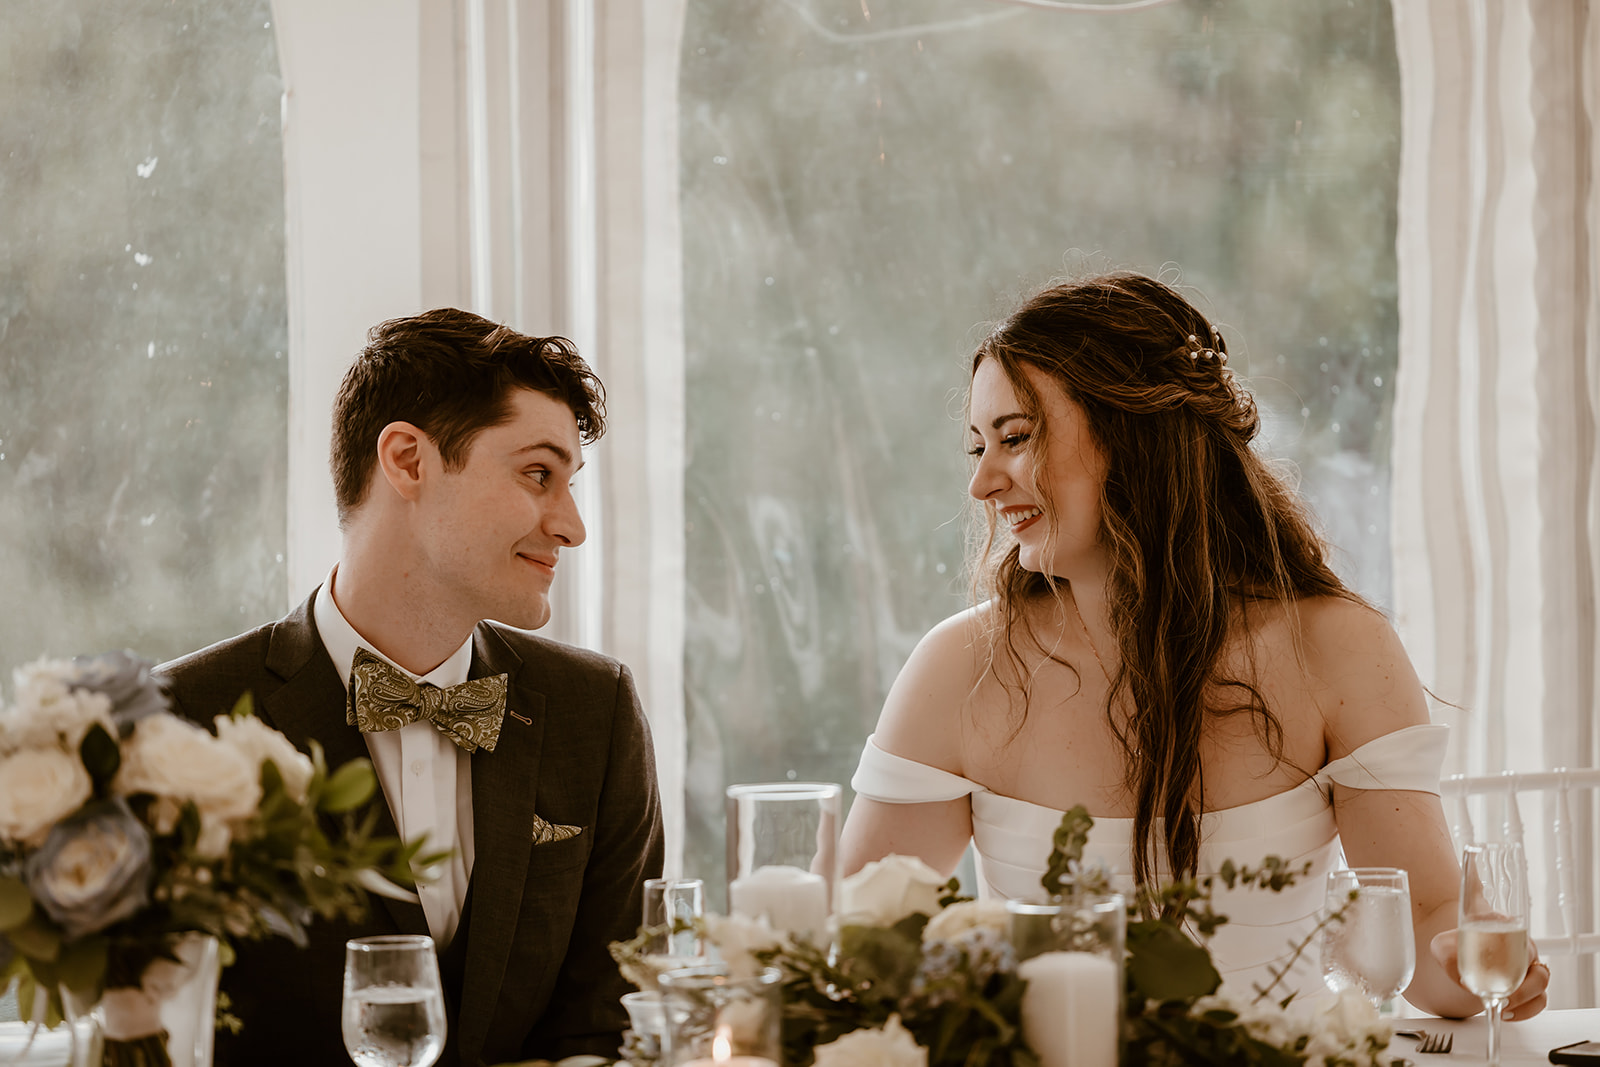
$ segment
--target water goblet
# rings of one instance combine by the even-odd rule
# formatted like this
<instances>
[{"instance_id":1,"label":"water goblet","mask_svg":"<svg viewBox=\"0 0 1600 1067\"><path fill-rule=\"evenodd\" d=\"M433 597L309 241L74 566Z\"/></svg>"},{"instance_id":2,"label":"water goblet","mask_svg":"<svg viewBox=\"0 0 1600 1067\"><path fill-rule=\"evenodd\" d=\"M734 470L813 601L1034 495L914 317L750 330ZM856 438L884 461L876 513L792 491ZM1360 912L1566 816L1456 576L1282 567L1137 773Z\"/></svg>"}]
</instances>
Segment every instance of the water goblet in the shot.
<instances>
[{"instance_id":1,"label":"water goblet","mask_svg":"<svg viewBox=\"0 0 1600 1067\"><path fill-rule=\"evenodd\" d=\"M1328 873L1325 902L1329 919L1321 935L1322 973L1327 988L1337 993L1351 988L1362 992L1381 1013L1412 980L1416 962L1412 912L1407 872L1397 868L1352 868Z\"/></svg>"},{"instance_id":2,"label":"water goblet","mask_svg":"<svg viewBox=\"0 0 1600 1067\"><path fill-rule=\"evenodd\" d=\"M444 1001L434 944L430 937L419 935L390 935L353 939L347 942L341 1025L346 1050L358 1067L430 1067L443 1051L446 1032Z\"/></svg>"},{"instance_id":3,"label":"water goblet","mask_svg":"<svg viewBox=\"0 0 1600 1067\"><path fill-rule=\"evenodd\" d=\"M1458 930L1458 961L1462 984L1484 1002L1488 1022L1487 1063L1491 1067L1498 1067L1502 1013L1511 993L1521 985L1530 964L1529 923L1529 896L1525 860L1520 843L1470 844L1463 851Z\"/></svg>"}]
</instances>

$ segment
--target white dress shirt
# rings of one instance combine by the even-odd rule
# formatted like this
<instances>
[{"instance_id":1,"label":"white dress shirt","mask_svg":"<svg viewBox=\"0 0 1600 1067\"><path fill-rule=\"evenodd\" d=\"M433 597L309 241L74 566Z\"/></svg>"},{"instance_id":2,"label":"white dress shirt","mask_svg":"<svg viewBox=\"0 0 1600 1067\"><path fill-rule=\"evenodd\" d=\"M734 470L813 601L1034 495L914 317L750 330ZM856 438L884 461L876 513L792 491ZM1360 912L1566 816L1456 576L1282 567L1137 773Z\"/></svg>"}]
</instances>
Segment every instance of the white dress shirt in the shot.
<instances>
[{"instance_id":1,"label":"white dress shirt","mask_svg":"<svg viewBox=\"0 0 1600 1067\"><path fill-rule=\"evenodd\" d=\"M396 730L363 733L380 784L402 839L428 835L422 853L455 850L431 883L419 885L418 893L430 933L440 948L447 946L458 927L474 859L470 755L429 721L419 721ZM336 565L316 595L312 613L321 639L348 692L355 650L365 648L419 683L429 683L443 688L467 681L472 657L472 637L430 674L419 676L401 667L363 637L349 624L334 600Z\"/></svg>"}]
</instances>

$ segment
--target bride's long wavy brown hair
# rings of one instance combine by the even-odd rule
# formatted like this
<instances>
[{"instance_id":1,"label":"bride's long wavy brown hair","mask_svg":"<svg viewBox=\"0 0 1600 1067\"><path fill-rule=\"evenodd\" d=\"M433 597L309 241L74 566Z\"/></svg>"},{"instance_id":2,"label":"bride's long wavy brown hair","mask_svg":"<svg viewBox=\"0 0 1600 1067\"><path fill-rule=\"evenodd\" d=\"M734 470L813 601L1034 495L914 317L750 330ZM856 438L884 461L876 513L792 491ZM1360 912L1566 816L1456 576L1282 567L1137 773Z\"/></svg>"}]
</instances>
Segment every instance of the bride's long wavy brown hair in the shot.
<instances>
[{"instance_id":1,"label":"bride's long wavy brown hair","mask_svg":"<svg viewBox=\"0 0 1600 1067\"><path fill-rule=\"evenodd\" d=\"M1135 802L1132 853L1137 884L1153 885L1163 851L1171 874L1185 878L1197 873L1204 795L1199 746L1207 716L1248 711L1272 756L1282 759L1282 727L1251 677L1223 677L1222 655L1234 627L1245 627L1253 606L1276 602L1291 611L1301 597L1336 596L1358 601L1326 564L1324 543L1287 479L1250 447L1260 423L1254 402L1226 367L1226 343L1203 315L1173 289L1141 274L1117 273L1051 286L1024 303L977 347L971 370L992 359L1002 368L1034 424L1028 447L1033 456L1045 455L1047 427L1040 397L1022 371L1028 366L1049 376L1081 407L1107 465L1100 540L1109 557L1107 604L1120 658L1105 709L1126 757L1125 785ZM978 595L995 601L989 668L1020 697L1023 716L1030 700L1024 645L1056 657L1034 631L1029 610L1048 597L1064 604L1060 580L1020 566L1018 545L998 533L994 508L985 508L972 566ZM1054 519L1044 471L1034 468L1035 498ZM1003 656L1014 669L997 671Z\"/></svg>"}]
</instances>

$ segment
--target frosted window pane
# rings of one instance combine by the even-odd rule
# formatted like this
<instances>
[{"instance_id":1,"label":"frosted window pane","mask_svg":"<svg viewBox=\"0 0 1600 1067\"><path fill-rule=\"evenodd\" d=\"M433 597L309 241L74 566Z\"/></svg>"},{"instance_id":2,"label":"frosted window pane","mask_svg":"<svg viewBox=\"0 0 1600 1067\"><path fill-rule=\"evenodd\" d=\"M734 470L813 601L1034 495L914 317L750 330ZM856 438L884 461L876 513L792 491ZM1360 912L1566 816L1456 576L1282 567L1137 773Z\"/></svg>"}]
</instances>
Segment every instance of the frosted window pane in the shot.
<instances>
[{"instance_id":1,"label":"frosted window pane","mask_svg":"<svg viewBox=\"0 0 1600 1067\"><path fill-rule=\"evenodd\" d=\"M285 602L286 330L279 66L267 0L48 1L0 4L0 337L0 591L0 668L8 668L45 653L65 655L123 647L160 659L201 646L279 613Z\"/></svg>"},{"instance_id":2,"label":"frosted window pane","mask_svg":"<svg viewBox=\"0 0 1600 1067\"><path fill-rule=\"evenodd\" d=\"M689 843L685 864L720 892L723 784L792 777L846 782L888 686L918 636L965 603L960 522L967 471L958 416L967 355L982 326L1060 271L1181 266L1182 280L1221 321L1238 371L1250 377L1267 418L1266 450L1294 461L1341 554L1340 570L1375 601L1387 601L1388 440L1397 322L1394 234L1399 142L1399 88L1389 6L1373 0L1187 2L1137 14L1081 16L966 0L795 0L757 5L729 0L689 0L680 99L687 322Z\"/></svg>"}]
</instances>

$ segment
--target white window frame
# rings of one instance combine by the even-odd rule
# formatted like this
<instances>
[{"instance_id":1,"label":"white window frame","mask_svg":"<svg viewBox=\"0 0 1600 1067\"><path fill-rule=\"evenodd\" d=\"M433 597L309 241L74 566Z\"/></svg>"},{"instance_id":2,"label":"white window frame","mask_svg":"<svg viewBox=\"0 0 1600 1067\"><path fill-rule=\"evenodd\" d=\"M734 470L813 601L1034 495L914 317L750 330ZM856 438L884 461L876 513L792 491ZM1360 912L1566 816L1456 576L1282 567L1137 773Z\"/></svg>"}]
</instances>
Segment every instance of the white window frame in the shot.
<instances>
[{"instance_id":1,"label":"white window frame","mask_svg":"<svg viewBox=\"0 0 1600 1067\"><path fill-rule=\"evenodd\" d=\"M342 370L375 321L446 303L469 308L532 332L567 332L608 383L612 429L595 454L585 507L592 535L579 572L562 576L551 634L617 655L637 674L655 732L674 870L683 826L683 346L675 101L683 0L273 0L283 68L291 363L289 573L292 598L322 579L339 550L327 462L327 409ZM1593 705L1600 685L1600 482L1595 414L1600 408L1600 141L1594 130L1600 110L1600 10L1518 0L1394 0L1404 111L1400 204L1401 350L1394 425L1393 531L1396 621L1423 678L1443 700L1435 714L1458 725L1448 770L1471 773L1597 763Z\"/></svg>"},{"instance_id":2,"label":"white window frame","mask_svg":"<svg viewBox=\"0 0 1600 1067\"><path fill-rule=\"evenodd\" d=\"M342 373L375 322L439 306L461 306L530 333L562 333L576 342L607 384L610 428L578 483L591 538L554 590L550 636L613 654L632 668L653 727L669 843L668 873L678 869L683 820L683 390L675 100L683 0L273 0L274 21L283 71L290 363L288 579L291 604L324 578L340 550L328 467L328 413Z\"/></svg>"}]
</instances>

